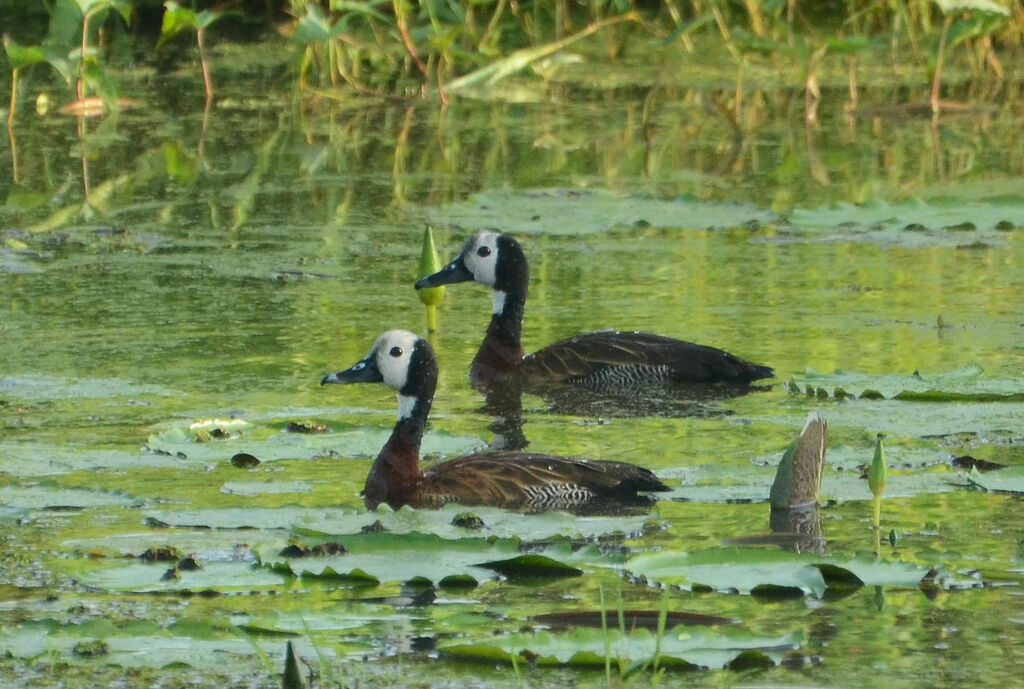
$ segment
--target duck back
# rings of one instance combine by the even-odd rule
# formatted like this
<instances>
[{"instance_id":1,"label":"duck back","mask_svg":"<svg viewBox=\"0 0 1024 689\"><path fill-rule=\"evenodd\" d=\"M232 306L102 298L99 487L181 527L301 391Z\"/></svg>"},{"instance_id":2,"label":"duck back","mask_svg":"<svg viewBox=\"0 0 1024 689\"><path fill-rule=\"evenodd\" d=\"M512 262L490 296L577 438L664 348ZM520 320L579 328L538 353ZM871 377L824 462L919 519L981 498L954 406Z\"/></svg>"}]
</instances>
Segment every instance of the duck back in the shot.
<instances>
[{"instance_id":1,"label":"duck back","mask_svg":"<svg viewBox=\"0 0 1024 689\"><path fill-rule=\"evenodd\" d=\"M414 506L436 507L452 501L467 505L489 505L531 510L572 509L597 501L638 498L637 492L669 490L650 470L623 462L571 458L553 455L510 451L486 453L461 457L438 464L425 471L413 502Z\"/></svg>"},{"instance_id":2,"label":"duck back","mask_svg":"<svg viewBox=\"0 0 1024 689\"><path fill-rule=\"evenodd\" d=\"M628 387L640 383L676 382L687 383L723 383L744 384L774 375L771 368L751 363L720 349L648 333L607 330L584 334L554 343L523 358L520 367L521 375L526 383L563 382L604 389Z\"/></svg>"}]
</instances>

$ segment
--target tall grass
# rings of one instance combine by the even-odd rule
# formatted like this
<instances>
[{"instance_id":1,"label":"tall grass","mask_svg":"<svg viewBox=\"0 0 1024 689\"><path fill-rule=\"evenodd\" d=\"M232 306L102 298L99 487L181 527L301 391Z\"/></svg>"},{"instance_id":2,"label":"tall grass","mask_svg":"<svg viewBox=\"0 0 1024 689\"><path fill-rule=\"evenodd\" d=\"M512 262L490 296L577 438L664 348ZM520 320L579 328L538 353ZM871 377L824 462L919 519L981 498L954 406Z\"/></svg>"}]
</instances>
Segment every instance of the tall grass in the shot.
<instances>
[{"instance_id":1,"label":"tall grass","mask_svg":"<svg viewBox=\"0 0 1024 689\"><path fill-rule=\"evenodd\" d=\"M908 69L941 74L940 49L978 75L1002 75L1002 57L1018 52L1024 38L1024 0L942 0L945 12L935 0L845 0L829 4L795 0L771 3L754 0L665 0L653 3L636 0L571 1L567 0L420 0L273 0L241 6L238 21L210 26L220 2L193 0L191 10L169 1L163 9L153 0L53 0L49 28L39 26L40 16L17 9L14 0L0 0L0 14L24 15L28 25L11 23L12 39L39 41L54 53L82 57L94 35L103 38L101 49L117 44L110 36L129 31L151 43L154 61L161 25L180 28L186 14L198 32L198 63L208 96L212 92L207 55L219 40L258 40L272 30L290 36L299 88L334 95L341 91L408 96L435 94L446 100L447 90L467 83L492 85L504 77L533 65L543 72L541 62L587 38L585 51L610 62L635 53L635 46L655 46L693 53L699 40L718 42L736 64L737 92L741 91L745 64L750 60L785 60L800 65L808 93L813 93L822 57L838 53L849 56L851 93L856 96L856 54L866 48L887 54L894 74ZM196 43L179 41L172 43L187 61L195 54ZM69 18L78 13L80 26L74 36L68 33ZM1005 8L1006 17L986 10ZM104 77L94 70L98 84Z\"/></svg>"}]
</instances>

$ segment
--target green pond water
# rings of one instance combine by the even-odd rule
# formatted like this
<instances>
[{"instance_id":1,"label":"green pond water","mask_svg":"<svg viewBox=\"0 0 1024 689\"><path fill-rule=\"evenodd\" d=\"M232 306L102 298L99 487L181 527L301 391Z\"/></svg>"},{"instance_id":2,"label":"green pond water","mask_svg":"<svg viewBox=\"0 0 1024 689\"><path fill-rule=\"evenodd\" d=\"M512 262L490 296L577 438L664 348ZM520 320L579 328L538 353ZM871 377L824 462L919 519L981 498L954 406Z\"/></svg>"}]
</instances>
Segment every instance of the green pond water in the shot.
<instances>
[{"instance_id":1,"label":"green pond water","mask_svg":"<svg viewBox=\"0 0 1024 689\"><path fill-rule=\"evenodd\" d=\"M158 81L139 108L97 121L23 113L0 153L0 675L10 686L92 686L114 680L137 686L277 686L288 639L330 686L821 686L1010 686L1024 674L1024 264L1024 156L1018 142L1024 108L1009 97L989 111L932 120L845 117L841 89L827 90L816 124L805 126L801 91L751 92L735 125L704 103L725 97L713 90L564 88L556 97L519 102L319 101L239 86L204 116L190 89ZM674 490L647 514L582 518L473 510L483 529L454 525L459 510L367 514L358 493L395 416L395 395L382 386L320 387L321 376L355 363L385 328L425 329L425 314L412 288L424 225L432 224L443 261L454 256L467 234L486 226L515 233L533 267L523 342L528 350L578 332L610 327L645 330L714 345L774 367L778 378L752 394L693 407L651 403L643 416L566 408L539 397L524 397L525 435L534 451L625 460L654 469ZM488 447L493 422L465 375L489 317L490 297L481 285L449 286L434 336L442 372L424 452L434 460ZM793 553L770 535L767 495L778 459L814 410L831 425L820 522L827 543L820 553ZM881 558L875 559L870 493L857 467L870 461L877 433L885 434L890 470L882 514ZM663 611L727 617L733 624L642 629L617 611ZM147 562L141 554L169 546L203 567L165 579L172 562ZM344 543L349 554L281 555L288 543ZM1000 471L968 474L950 463L962 454L1008 465ZM538 615L590 612L590 627ZM263 461L249 470L230 463L239 452ZM880 87L861 98L885 103L893 95ZM327 433L303 433L292 424L325 424ZM646 667L658 648L663 677ZM379 520L387 533L362 533Z\"/></svg>"}]
</instances>

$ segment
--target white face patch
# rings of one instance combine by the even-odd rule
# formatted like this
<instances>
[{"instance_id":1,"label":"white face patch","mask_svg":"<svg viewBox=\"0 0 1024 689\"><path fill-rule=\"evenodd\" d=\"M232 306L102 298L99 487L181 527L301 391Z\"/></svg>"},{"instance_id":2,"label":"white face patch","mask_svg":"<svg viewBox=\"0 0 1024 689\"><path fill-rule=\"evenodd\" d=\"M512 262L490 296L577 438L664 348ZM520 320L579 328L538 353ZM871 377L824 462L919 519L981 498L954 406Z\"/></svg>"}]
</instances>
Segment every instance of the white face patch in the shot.
<instances>
[{"instance_id":1,"label":"white face patch","mask_svg":"<svg viewBox=\"0 0 1024 689\"><path fill-rule=\"evenodd\" d=\"M499 233L487 230L476 233L469 247L463 254L463 262L476 281L494 289L496 282L496 271L498 259L498 241Z\"/></svg>"},{"instance_id":2,"label":"white face patch","mask_svg":"<svg viewBox=\"0 0 1024 689\"><path fill-rule=\"evenodd\" d=\"M419 338L413 333L402 330L392 330L384 333L376 341L371 352L375 357L376 363L385 384L389 387L397 391L401 389L406 385L413 352L415 344Z\"/></svg>"}]
</instances>

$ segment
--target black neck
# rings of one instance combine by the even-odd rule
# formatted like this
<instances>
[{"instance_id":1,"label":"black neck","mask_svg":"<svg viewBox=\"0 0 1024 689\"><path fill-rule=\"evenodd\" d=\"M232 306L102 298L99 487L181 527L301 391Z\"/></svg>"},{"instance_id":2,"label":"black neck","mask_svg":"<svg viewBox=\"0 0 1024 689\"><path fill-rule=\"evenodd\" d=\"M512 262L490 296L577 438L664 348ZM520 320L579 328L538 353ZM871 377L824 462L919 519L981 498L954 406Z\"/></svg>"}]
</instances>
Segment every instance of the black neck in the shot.
<instances>
[{"instance_id":1,"label":"black neck","mask_svg":"<svg viewBox=\"0 0 1024 689\"><path fill-rule=\"evenodd\" d=\"M526 297L526 289L505 292L505 302L501 312L493 314L488 330L488 334L498 337L504 342L516 345L521 343L522 323L524 317Z\"/></svg>"},{"instance_id":2,"label":"black neck","mask_svg":"<svg viewBox=\"0 0 1024 689\"><path fill-rule=\"evenodd\" d=\"M423 339L416 344L408 376L409 380L399 393L399 412L408 412L397 420L391 435L376 458L367 477L364 494L367 507L372 509L382 502L386 502L395 507L408 502L422 475L419 463L419 450L432 403L437 377L437 364L429 344ZM411 408L407 410L406 401L413 400Z\"/></svg>"}]
</instances>

